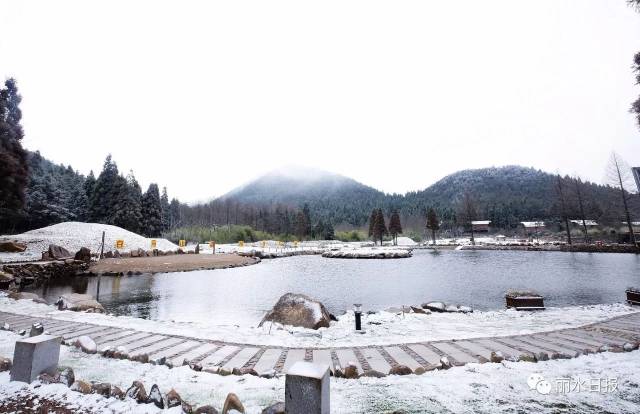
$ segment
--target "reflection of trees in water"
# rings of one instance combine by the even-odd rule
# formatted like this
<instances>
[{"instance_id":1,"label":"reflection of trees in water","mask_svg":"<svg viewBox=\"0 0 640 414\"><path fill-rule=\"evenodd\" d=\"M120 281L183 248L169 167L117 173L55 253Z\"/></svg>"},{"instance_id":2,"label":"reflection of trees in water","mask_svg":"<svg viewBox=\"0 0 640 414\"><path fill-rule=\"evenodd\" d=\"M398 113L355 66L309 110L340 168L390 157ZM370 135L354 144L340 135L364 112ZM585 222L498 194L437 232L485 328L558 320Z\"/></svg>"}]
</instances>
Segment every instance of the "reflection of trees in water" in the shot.
<instances>
[{"instance_id":1,"label":"reflection of trees in water","mask_svg":"<svg viewBox=\"0 0 640 414\"><path fill-rule=\"evenodd\" d=\"M107 304L103 303L108 313L113 313L117 315L123 315L142 318L145 319L151 319L152 314L154 314L156 310L156 303L160 300L160 295L155 295L151 292L149 290L132 292L126 296L113 296Z\"/></svg>"}]
</instances>

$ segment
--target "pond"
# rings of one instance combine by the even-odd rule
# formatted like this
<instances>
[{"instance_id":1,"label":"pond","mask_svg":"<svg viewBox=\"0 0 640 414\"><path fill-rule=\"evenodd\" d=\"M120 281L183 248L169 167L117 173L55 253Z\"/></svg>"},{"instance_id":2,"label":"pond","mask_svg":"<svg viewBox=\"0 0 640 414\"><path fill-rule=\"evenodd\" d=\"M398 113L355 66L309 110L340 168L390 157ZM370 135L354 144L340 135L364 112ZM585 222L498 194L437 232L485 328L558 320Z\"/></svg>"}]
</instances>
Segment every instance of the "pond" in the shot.
<instances>
[{"instance_id":1,"label":"pond","mask_svg":"<svg viewBox=\"0 0 640 414\"><path fill-rule=\"evenodd\" d=\"M329 259L318 256L299 256L269 260L253 266L219 270L101 278L99 300L111 314L135 316L150 319L255 326L267 310L286 292L304 293L323 302L331 312L338 314L360 302L365 310L378 310L401 305L418 305L426 301L439 300L450 303L467 305L479 310L504 309L504 293L510 288L533 289L543 294L547 306L584 305L623 302L625 287L640 285L640 255L548 252L494 251L442 251L435 253L425 250L416 250L412 258L383 260ZM77 277L70 280L58 280L48 286L31 289L53 303L64 292L96 294L98 278Z\"/></svg>"}]
</instances>

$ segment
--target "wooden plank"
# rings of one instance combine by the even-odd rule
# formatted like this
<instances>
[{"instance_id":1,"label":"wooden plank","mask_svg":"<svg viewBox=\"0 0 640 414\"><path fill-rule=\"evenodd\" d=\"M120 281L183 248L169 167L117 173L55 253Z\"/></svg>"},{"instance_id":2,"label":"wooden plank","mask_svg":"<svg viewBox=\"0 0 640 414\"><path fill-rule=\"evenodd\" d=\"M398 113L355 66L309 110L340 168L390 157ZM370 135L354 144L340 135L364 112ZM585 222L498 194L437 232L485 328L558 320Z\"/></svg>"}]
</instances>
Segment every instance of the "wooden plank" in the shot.
<instances>
[{"instance_id":1,"label":"wooden plank","mask_svg":"<svg viewBox=\"0 0 640 414\"><path fill-rule=\"evenodd\" d=\"M517 359L520 355L524 354L533 355L533 353L526 351L522 351L516 348L499 342L493 339L501 339L499 338L494 338L490 339L473 339L468 341L477 343L492 351L500 351L506 359Z\"/></svg>"},{"instance_id":2,"label":"wooden plank","mask_svg":"<svg viewBox=\"0 0 640 414\"><path fill-rule=\"evenodd\" d=\"M333 374L335 371L332 360L330 350L326 349L321 350L315 349L312 352L312 362L319 364L326 364L330 369Z\"/></svg>"},{"instance_id":3,"label":"wooden plank","mask_svg":"<svg viewBox=\"0 0 640 414\"><path fill-rule=\"evenodd\" d=\"M136 333L136 331L128 330L124 330L126 331L115 332L112 334L101 336L94 340L98 346L106 343L110 341L114 341L126 337L130 336Z\"/></svg>"},{"instance_id":4,"label":"wooden plank","mask_svg":"<svg viewBox=\"0 0 640 414\"><path fill-rule=\"evenodd\" d=\"M412 344L407 346L430 364L434 366L439 366L441 357L439 354L424 345L418 344Z\"/></svg>"},{"instance_id":5,"label":"wooden plank","mask_svg":"<svg viewBox=\"0 0 640 414\"><path fill-rule=\"evenodd\" d=\"M386 375L390 372L391 366L384 358L377 349L373 348L364 348L360 350L362 354L372 369Z\"/></svg>"},{"instance_id":6,"label":"wooden plank","mask_svg":"<svg viewBox=\"0 0 640 414\"><path fill-rule=\"evenodd\" d=\"M411 371L415 371L415 369L423 366L417 361L416 361L408 354L399 347L395 346L391 346L382 348L400 365L404 365L411 369Z\"/></svg>"},{"instance_id":7,"label":"wooden plank","mask_svg":"<svg viewBox=\"0 0 640 414\"><path fill-rule=\"evenodd\" d=\"M593 340L595 339L584 338L567 334L563 332L547 332L546 335L562 339L573 341L580 344L594 348L598 348L604 344L599 341Z\"/></svg>"},{"instance_id":8,"label":"wooden plank","mask_svg":"<svg viewBox=\"0 0 640 414\"><path fill-rule=\"evenodd\" d=\"M104 342L104 346L116 347L121 345L128 348L128 344L135 341L145 338L153 336L154 335L147 332L141 332L131 331L135 333L130 335L106 342Z\"/></svg>"},{"instance_id":9,"label":"wooden plank","mask_svg":"<svg viewBox=\"0 0 640 414\"><path fill-rule=\"evenodd\" d=\"M253 368L258 374L258 375L262 375L273 370L281 354L282 349L276 348L268 348L263 354Z\"/></svg>"},{"instance_id":10,"label":"wooden plank","mask_svg":"<svg viewBox=\"0 0 640 414\"><path fill-rule=\"evenodd\" d=\"M148 355L150 360L158 360L162 358L171 358L180 354L188 351L194 349L202 344L202 342L194 340L187 340L162 350L152 352Z\"/></svg>"},{"instance_id":11,"label":"wooden plank","mask_svg":"<svg viewBox=\"0 0 640 414\"><path fill-rule=\"evenodd\" d=\"M220 346L213 343L206 342L199 347L185 352L173 357L167 361L167 365L173 367L182 366L185 362L188 363L193 360L196 360L200 357L218 348Z\"/></svg>"},{"instance_id":12,"label":"wooden plank","mask_svg":"<svg viewBox=\"0 0 640 414\"><path fill-rule=\"evenodd\" d=\"M230 371L234 368L241 368L261 349L257 347L247 347L244 348L232 358L221 367Z\"/></svg>"},{"instance_id":13,"label":"wooden plank","mask_svg":"<svg viewBox=\"0 0 640 414\"><path fill-rule=\"evenodd\" d=\"M600 347L596 346L590 344L569 339L547 333L543 333L535 336L541 339L548 340L563 345L576 350L582 353L585 351L594 352Z\"/></svg>"},{"instance_id":14,"label":"wooden plank","mask_svg":"<svg viewBox=\"0 0 640 414\"><path fill-rule=\"evenodd\" d=\"M134 341L129 342L126 346L130 355L134 354L137 350L151 345L169 338L169 337L162 335L154 335L146 337L140 338Z\"/></svg>"},{"instance_id":15,"label":"wooden plank","mask_svg":"<svg viewBox=\"0 0 640 414\"><path fill-rule=\"evenodd\" d=\"M491 353L492 351L486 348L479 344L474 343L466 340L459 340L455 342L458 346L460 346L468 350L468 353L472 355L479 355L487 360L491 360Z\"/></svg>"},{"instance_id":16,"label":"wooden plank","mask_svg":"<svg viewBox=\"0 0 640 414\"><path fill-rule=\"evenodd\" d=\"M521 351L525 351L531 354L537 354L543 352L548 354L553 351L545 348L541 348L532 344L526 343L518 340L512 337L501 337L499 338L494 338L495 341L504 343L508 346L510 346Z\"/></svg>"},{"instance_id":17,"label":"wooden plank","mask_svg":"<svg viewBox=\"0 0 640 414\"><path fill-rule=\"evenodd\" d=\"M604 344L618 346L620 346L629 341L627 339L616 336L610 334L597 331L577 330L570 331L571 335L576 335L580 337L585 337L595 339L602 342Z\"/></svg>"},{"instance_id":18,"label":"wooden plank","mask_svg":"<svg viewBox=\"0 0 640 414\"><path fill-rule=\"evenodd\" d=\"M481 361L477 358L460 350L448 342L432 342L430 344L444 353L449 357L462 364L471 363L476 363Z\"/></svg>"},{"instance_id":19,"label":"wooden plank","mask_svg":"<svg viewBox=\"0 0 640 414\"><path fill-rule=\"evenodd\" d=\"M134 358L141 355L146 354L148 355L152 353L175 345L186 341L182 338L169 337L159 342L155 342L147 346L130 351L130 357Z\"/></svg>"},{"instance_id":20,"label":"wooden plank","mask_svg":"<svg viewBox=\"0 0 640 414\"><path fill-rule=\"evenodd\" d=\"M583 348L571 345L567 345L559 343L561 341L553 341L553 338L547 337L547 339L541 336L535 335L531 335L524 338L529 342L542 346L550 348L553 351L571 357L575 357L582 353L584 350Z\"/></svg>"},{"instance_id":21,"label":"wooden plank","mask_svg":"<svg viewBox=\"0 0 640 414\"><path fill-rule=\"evenodd\" d=\"M53 335L62 335L76 331L80 331L86 329L86 325L71 322L67 325L65 325L58 327L52 328L49 332Z\"/></svg>"},{"instance_id":22,"label":"wooden plank","mask_svg":"<svg viewBox=\"0 0 640 414\"><path fill-rule=\"evenodd\" d=\"M113 328L106 326L94 326L94 327L86 329L82 331L76 331L76 332L63 335L64 341L71 341L81 336L90 336L93 340L92 334L109 331Z\"/></svg>"},{"instance_id":23,"label":"wooden plank","mask_svg":"<svg viewBox=\"0 0 640 414\"><path fill-rule=\"evenodd\" d=\"M200 362L200 363L204 369L207 366L214 366L221 362L228 356L234 352L238 351L240 348L239 346L231 345L224 345L208 356Z\"/></svg>"},{"instance_id":24,"label":"wooden plank","mask_svg":"<svg viewBox=\"0 0 640 414\"><path fill-rule=\"evenodd\" d=\"M304 361L306 352L305 349L289 349L287 355L282 371L282 372L287 373L290 367L296 362L300 361Z\"/></svg>"}]
</instances>

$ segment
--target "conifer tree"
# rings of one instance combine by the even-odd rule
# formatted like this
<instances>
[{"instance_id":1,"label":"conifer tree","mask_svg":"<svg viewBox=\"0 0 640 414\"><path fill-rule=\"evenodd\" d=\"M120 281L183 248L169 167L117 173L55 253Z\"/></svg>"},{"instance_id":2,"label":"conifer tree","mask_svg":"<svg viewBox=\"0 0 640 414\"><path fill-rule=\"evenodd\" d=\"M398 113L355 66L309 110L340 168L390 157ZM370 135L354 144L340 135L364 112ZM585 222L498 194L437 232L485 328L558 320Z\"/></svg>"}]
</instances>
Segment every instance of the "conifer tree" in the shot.
<instances>
[{"instance_id":1,"label":"conifer tree","mask_svg":"<svg viewBox=\"0 0 640 414\"><path fill-rule=\"evenodd\" d=\"M377 215L377 210L373 209L370 215L369 221L368 236L369 237L373 237L374 233L375 223ZM374 244L375 242L375 237L374 239Z\"/></svg>"},{"instance_id":2,"label":"conifer tree","mask_svg":"<svg viewBox=\"0 0 640 414\"><path fill-rule=\"evenodd\" d=\"M93 170L91 170L89 174L86 178L83 186L85 193L87 199L89 203L89 220L91 216L90 211L90 200L92 199L96 181Z\"/></svg>"},{"instance_id":3,"label":"conifer tree","mask_svg":"<svg viewBox=\"0 0 640 414\"><path fill-rule=\"evenodd\" d=\"M430 230L431 231L432 239L432 244L435 245L436 243L436 232L440 227L438 218L436 214L436 212L433 208L429 208L427 215L427 217L426 228Z\"/></svg>"},{"instance_id":4,"label":"conifer tree","mask_svg":"<svg viewBox=\"0 0 640 414\"><path fill-rule=\"evenodd\" d=\"M306 218L303 211L299 211L296 216L295 223L296 231L296 235L300 241L304 240L305 238L307 225L306 222Z\"/></svg>"},{"instance_id":5,"label":"conifer tree","mask_svg":"<svg viewBox=\"0 0 640 414\"><path fill-rule=\"evenodd\" d=\"M142 220L143 224L142 233L150 237L159 236L162 232L162 214L159 190L157 184L151 183L142 198L142 212L143 218Z\"/></svg>"},{"instance_id":6,"label":"conifer tree","mask_svg":"<svg viewBox=\"0 0 640 414\"><path fill-rule=\"evenodd\" d=\"M15 227L17 220L24 215L24 211L26 200L26 190L29 177L27 153L22 146L23 130L20 123L22 114L20 108L21 97L18 92L15 80L11 78L5 82L5 88L0 90L0 230L7 229Z\"/></svg>"},{"instance_id":7,"label":"conifer tree","mask_svg":"<svg viewBox=\"0 0 640 414\"><path fill-rule=\"evenodd\" d=\"M114 208L120 194L119 190L120 178L116 163L112 161L110 153L105 160L102 171L96 180L91 199L89 200L91 220L98 223L113 224L112 218L115 213Z\"/></svg>"},{"instance_id":8,"label":"conifer tree","mask_svg":"<svg viewBox=\"0 0 640 414\"><path fill-rule=\"evenodd\" d=\"M167 231L169 229L170 215L169 200L166 185L162 191L161 200L160 198L161 203L162 217L162 227L163 231Z\"/></svg>"},{"instance_id":9,"label":"conifer tree","mask_svg":"<svg viewBox=\"0 0 640 414\"><path fill-rule=\"evenodd\" d=\"M325 225L324 230L324 237L322 237L326 240L334 240L335 238L335 234L333 226L331 222L329 222Z\"/></svg>"},{"instance_id":10,"label":"conifer tree","mask_svg":"<svg viewBox=\"0 0 640 414\"><path fill-rule=\"evenodd\" d=\"M374 241L379 240L381 245L383 244L383 240L384 236L389 234L386 226L384 217L382 209L377 209L375 218L374 222L373 235Z\"/></svg>"},{"instance_id":11,"label":"conifer tree","mask_svg":"<svg viewBox=\"0 0 640 414\"><path fill-rule=\"evenodd\" d=\"M114 225L121 227L133 232L139 233L142 229L142 195L140 186L135 177L132 170L126 178L119 176L118 178L116 196L116 202L114 206L114 214L112 220Z\"/></svg>"},{"instance_id":12,"label":"conifer tree","mask_svg":"<svg viewBox=\"0 0 640 414\"><path fill-rule=\"evenodd\" d=\"M390 218L388 231L391 235L393 240L393 244L397 246L397 236L402 233L402 228L399 214L395 209Z\"/></svg>"},{"instance_id":13,"label":"conifer tree","mask_svg":"<svg viewBox=\"0 0 640 414\"><path fill-rule=\"evenodd\" d=\"M305 203L302 210L304 217L304 236L306 237L311 235L312 231L311 217L309 205Z\"/></svg>"}]
</instances>

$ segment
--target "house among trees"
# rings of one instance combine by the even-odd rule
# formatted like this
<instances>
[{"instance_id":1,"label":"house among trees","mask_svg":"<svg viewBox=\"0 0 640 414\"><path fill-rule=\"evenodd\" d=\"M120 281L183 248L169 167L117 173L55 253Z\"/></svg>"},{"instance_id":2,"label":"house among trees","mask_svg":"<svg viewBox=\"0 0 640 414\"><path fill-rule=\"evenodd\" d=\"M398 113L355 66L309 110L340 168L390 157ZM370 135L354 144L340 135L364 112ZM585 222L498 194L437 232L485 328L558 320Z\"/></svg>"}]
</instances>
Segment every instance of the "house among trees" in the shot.
<instances>
[{"instance_id":1,"label":"house among trees","mask_svg":"<svg viewBox=\"0 0 640 414\"><path fill-rule=\"evenodd\" d=\"M591 220L585 219L586 220L578 219L572 219L574 220L570 220L570 223L576 226L596 227L598 226L598 224L595 220Z\"/></svg>"},{"instance_id":2,"label":"house among trees","mask_svg":"<svg viewBox=\"0 0 640 414\"><path fill-rule=\"evenodd\" d=\"M473 232L485 232L485 233L489 232L489 229L491 221L489 220L476 220L471 222L472 226Z\"/></svg>"},{"instance_id":3,"label":"house among trees","mask_svg":"<svg viewBox=\"0 0 640 414\"><path fill-rule=\"evenodd\" d=\"M542 221L524 221L520 223L524 229L525 237L529 237L538 236L539 232L545 228L545 223Z\"/></svg>"}]
</instances>

